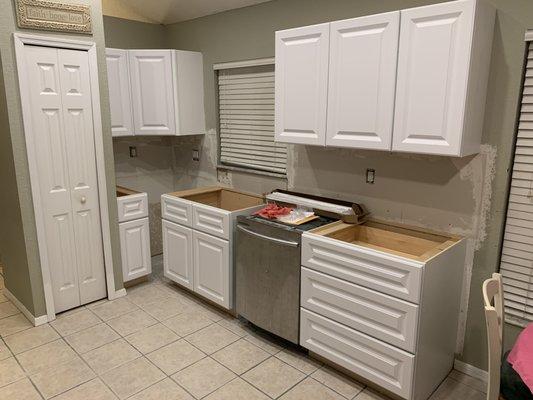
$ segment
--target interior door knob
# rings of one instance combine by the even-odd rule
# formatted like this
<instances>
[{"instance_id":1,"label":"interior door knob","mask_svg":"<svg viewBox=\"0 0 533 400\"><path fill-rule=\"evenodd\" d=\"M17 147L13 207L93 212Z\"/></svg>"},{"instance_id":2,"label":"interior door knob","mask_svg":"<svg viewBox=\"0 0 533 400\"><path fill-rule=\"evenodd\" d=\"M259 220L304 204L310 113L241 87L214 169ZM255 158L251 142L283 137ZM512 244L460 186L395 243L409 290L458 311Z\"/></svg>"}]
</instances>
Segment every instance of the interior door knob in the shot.
<instances>
[{"instance_id":1,"label":"interior door knob","mask_svg":"<svg viewBox=\"0 0 533 400\"><path fill-rule=\"evenodd\" d=\"M82 204L85 204L87 200L85 196L82 196L80 200Z\"/></svg>"}]
</instances>

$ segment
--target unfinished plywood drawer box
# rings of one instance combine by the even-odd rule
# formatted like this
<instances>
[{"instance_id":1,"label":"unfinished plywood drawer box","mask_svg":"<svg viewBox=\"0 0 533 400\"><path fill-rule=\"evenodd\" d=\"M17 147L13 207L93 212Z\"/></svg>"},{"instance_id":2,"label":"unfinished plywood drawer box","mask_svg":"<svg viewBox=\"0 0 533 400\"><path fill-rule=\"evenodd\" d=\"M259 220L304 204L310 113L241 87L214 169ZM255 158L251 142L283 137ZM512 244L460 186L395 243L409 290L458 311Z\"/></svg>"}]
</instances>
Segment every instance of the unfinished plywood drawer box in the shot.
<instances>
[{"instance_id":1,"label":"unfinished plywood drawer box","mask_svg":"<svg viewBox=\"0 0 533 400\"><path fill-rule=\"evenodd\" d=\"M360 376L391 393L406 399L426 400L453 368L465 254L465 240L457 237L427 232L414 228L372 221L359 225L352 225L338 222L304 233L302 237L302 267L300 344L322 357Z\"/></svg>"},{"instance_id":2,"label":"unfinished plywood drawer box","mask_svg":"<svg viewBox=\"0 0 533 400\"><path fill-rule=\"evenodd\" d=\"M262 207L264 202L261 196L240 192L232 189L219 187L208 187L171 193L162 195L164 273L167 278L194 291L198 294L227 309L233 309L233 272L232 263L233 236L237 215L248 215Z\"/></svg>"},{"instance_id":3,"label":"unfinished plywood drawer box","mask_svg":"<svg viewBox=\"0 0 533 400\"><path fill-rule=\"evenodd\" d=\"M117 186L116 191L117 197L119 228L120 239L123 277L123 281L126 282L151 274L150 235L148 213L148 202L147 193L138 192L124 187Z\"/></svg>"}]
</instances>

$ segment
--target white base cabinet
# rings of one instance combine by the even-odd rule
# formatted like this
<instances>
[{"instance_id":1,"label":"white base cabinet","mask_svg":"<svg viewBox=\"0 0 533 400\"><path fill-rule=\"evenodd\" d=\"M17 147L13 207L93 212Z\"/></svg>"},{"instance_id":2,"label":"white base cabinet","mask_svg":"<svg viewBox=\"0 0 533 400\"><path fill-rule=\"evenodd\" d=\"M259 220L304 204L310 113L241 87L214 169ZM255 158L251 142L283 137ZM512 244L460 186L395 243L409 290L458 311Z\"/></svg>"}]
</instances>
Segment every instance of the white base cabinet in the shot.
<instances>
[{"instance_id":1,"label":"white base cabinet","mask_svg":"<svg viewBox=\"0 0 533 400\"><path fill-rule=\"evenodd\" d=\"M149 275L152 271L151 262L150 239L150 232L148 214L148 202L147 193L141 193L121 187L117 187L117 200L122 263L123 281L126 282Z\"/></svg>"},{"instance_id":2,"label":"white base cabinet","mask_svg":"<svg viewBox=\"0 0 533 400\"><path fill-rule=\"evenodd\" d=\"M302 270L300 328L300 344L322 358L346 369L395 395L408 400L426 400L453 368L465 255L465 240L455 237L424 232L417 229L371 221L357 226L338 222L304 233L302 237Z\"/></svg>"},{"instance_id":3,"label":"white base cabinet","mask_svg":"<svg viewBox=\"0 0 533 400\"><path fill-rule=\"evenodd\" d=\"M232 189L219 187L208 187L165 194L161 196L163 237L164 274L168 279L229 310L234 307L233 282L234 284L232 254L234 231L237 216L250 214L263 206L263 197L240 192Z\"/></svg>"}]
</instances>

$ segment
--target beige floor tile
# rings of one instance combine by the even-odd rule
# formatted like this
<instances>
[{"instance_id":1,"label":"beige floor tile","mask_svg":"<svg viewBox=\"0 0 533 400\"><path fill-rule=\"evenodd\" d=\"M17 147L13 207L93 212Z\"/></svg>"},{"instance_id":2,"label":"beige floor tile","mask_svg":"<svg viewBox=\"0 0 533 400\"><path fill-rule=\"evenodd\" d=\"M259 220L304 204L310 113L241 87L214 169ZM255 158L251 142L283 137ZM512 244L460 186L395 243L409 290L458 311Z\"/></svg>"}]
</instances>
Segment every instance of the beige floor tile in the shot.
<instances>
[{"instance_id":1,"label":"beige floor tile","mask_svg":"<svg viewBox=\"0 0 533 400\"><path fill-rule=\"evenodd\" d=\"M120 399L124 399L135 394L165 378L165 375L145 358L142 357L135 360L107 372L102 378L109 387Z\"/></svg>"},{"instance_id":2,"label":"beige floor tile","mask_svg":"<svg viewBox=\"0 0 533 400\"><path fill-rule=\"evenodd\" d=\"M0 389L0 399L5 400L42 400L42 398L29 380L27 378L15 382L1 388Z\"/></svg>"},{"instance_id":3,"label":"beige floor tile","mask_svg":"<svg viewBox=\"0 0 533 400\"><path fill-rule=\"evenodd\" d=\"M11 357L4 360L0 361L0 387L2 387L21 379L25 377L25 373L21 368L14 357Z\"/></svg>"},{"instance_id":4,"label":"beige floor tile","mask_svg":"<svg viewBox=\"0 0 533 400\"><path fill-rule=\"evenodd\" d=\"M214 391L235 378L235 374L214 360L208 357L205 358L173 375L172 378L179 384L198 399L203 397Z\"/></svg>"},{"instance_id":5,"label":"beige floor tile","mask_svg":"<svg viewBox=\"0 0 533 400\"><path fill-rule=\"evenodd\" d=\"M241 377L271 397L276 398L305 378L305 375L299 371L278 359L273 356L244 374Z\"/></svg>"},{"instance_id":6,"label":"beige floor tile","mask_svg":"<svg viewBox=\"0 0 533 400\"><path fill-rule=\"evenodd\" d=\"M326 365L312 374L311 377L338 393L349 399L352 398L364 389L364 385L338 372L327 366Z\"/></svg>"},{"instance_id":7,"label":"beige floor tile","mask_svg":"<svg viewBox=\"0 0 533 400\"><path fill-rule=\"evenodd\" d=\"M189 312L180 314L163 322L165 325L176 333L181 336L185 336L208 326L214 323L213 321L202 314L197 312Z\"/></svg>"},{"instance_id":8,"label":"beige floor tile","mask_svg":"<svg viewBox=\"0 0 533 400\"><path fill-rule=\"evenodd\" d=\"M65 340L77 353L82 354L112 342L121 337L107 325L102 323L92 327L65 337Z\"/></svg>"},{"instance_id":9,"label":"beige floor tile","mask_svg":"<svg viewBox=\"0 0 533 400\"><path fill-rule=\"evenodd\" d=\"M170 379L168 378L151 386L130 398L130 400L195 400L192 396Z\"/></svg>"},{"instance_id":10,"label":"beige floor tile","mask_svg":"<svg viewBox=\"0 0 533 400\"><path fill-rule=\"evenodd\" d=\"M80 331L101 323L100 319L93 313L87 309L83 309L85 310L76 313L67 315L63 315L58 318L49 324L55 329L63 336L67 336Z\"/></svg>"},{"instance_id":11,"label":"beige floor tile","mask_svg":"<svg viewBox=\"0 0 533 400\"><path fill-rule=\"evenodd\" d=\"M179 314L186 312L191 312L195 310L190 304L186 304L175 297L170 297L160 302L150 303L141 305L141 308L153 317L160 321L163 321Z\"/></svg>"},{"instance_id":12,"label":"beige floor tile","mask_svg":"<svg viewBox=\"0 0 533 400\"><path fill-rule=\"evenodd\" d=\"M125 298L120 298L115 300L89 306L89 309L95 313L99 317L103 320L106 321L116 317L120 316L138 309L138 307L129 301Z\"/></svg>"},{"instance_id":13,"label":"beige floor tile","mask_svg":"<svg viewBox=\"0 0 533 400\"><path fill-rule=\"evenodd\" d=\"M4 337L33 327L33 326L30 322L23 314L20 313L6 318L0 319L0 336Z\"/></svg>"},{"instance_id":14,"label":"beige floor tile","mask_svg":"<svg viewBox=\"0 0 533 400\"><path fill-rule=\"evenodd\" d=\"M253 332L252 328L247 324L235 318L226 318L219 321L218 324L229 330L240 337L244 337L248 335Z\"/></svg>"},{"instance_id":15,"label":"beige floor tile","mask_svg":"<svg viewBox=\"0 0 533 400\"><path fill-rule=\"evenodd\" d=\"M144 354L146 354L156 350L179 339L178 335L161 323L150 326L128 336L124 338L139 351Z\"/></svg>"},{"instance_id":16,"label":"beige floor tile","mask_svg":"<svg viewBox=\"0 0 533 400\"><path fill-rule=\"evenodd\" d=\"M218 389L204 399L209 400L266 400L270 399L266 395L255 388L248 383L239 378L237 378L225 385Z\"/></svg>"},{"instance_id":17,"label":"beige floor tile","mask_svg":"<svg viewBox=\"0 0 533 400\"><path fill-rule=\"evenodd\" d=\"M449 377L445 379L445 380L433 394L430 398L430 400L449 400L453 399L470 400L482 400L486 399L486 394L471 387L463 384L454 379ZM365 398L358 398L361 396L357 396L357 400L368 400ZM369 400L370 399L374 400L370 396Z\"/></svg>"},{"instance_id":18,"label":"beige floor tile","mask_svg":"<svg viewBox=\"0 0 533 400\"><path fill-rule=\"evenodd\" d=\"M146 357L164 372L168 375L173 374L205 357L205 354L184 340L182 339L177 341L148 354Z\"/></svg>"},{"instance_id":19,"label":"beige floor tile","mask_svg":"<svg viewBox=\"0 0 533 400\"><path fill-rule=\"evenodd\" d=\"M127 300L137 305L145 305L151 303L161 302L168 298L169 298L170 294L157 286L159 285L149 284L144 284L132 288L128 290Z\"/></svg>"},{"instance_id":20,"label":"beige floor tile","mask_svg":"<svg viewBox=\"0 0 533 400\"><path fill-rule=\"evenodd\" d=\"M236 335L228 330L217 324L213 324L186 337L186 340L207 354L211 354L238 340L239 336Z\"/></svg>"},{"instance_id":21,"label":"beige floor tile","mask_svg":"<svg viewBox=\"0 0 533 400\"><path fill-rule=\"evenodd\" d=\"M60 338L59 334L51 327L47 324L45 324L40 326L31 328L5 337L4 341L15 355L31 349L56 340Z\"/></svg>"},{"instance_id":22,"label":"beige floor tile","mask_svg":"<svg viewBox=\"0 0 533 400\"><path fill-rule=\"evenodd\" d=\"M82 355L84 359L95 372L100 375L111 369L131 361L141 356L141 354L123 339L120 339L90 351Z\"/></svg>"},{"instance_id":23,"label":"beige floor tile","mask_svg":"<svg viewBox=\"0 0 533 400\"><path fill-rule=\"evenodd\" d=\"M59 339L17 355L16 357L24 370L30 374L34 374L44 370L54 368L61 364L71 360L76 357L76 353L61 339Z\"/></svg>"},{"instance_id":24,"label":"beige floor tile","mask_svg":"<svg viewBox=\"0 0 533 400\"><path fill-rule=\"evenodd\" d=\"M212 357L239 375L254 367L265 360L270 357L270 354L251 343L243 339L239 340L213 354Z\"/></svg>"},{"instance_id":25,"label":"beige floor tile","mask_svg":"<svg viewBox=\"0 0 533 400\"><path fill-rule=\"evenodd\" d=\"M0 293L0 303L3 303L9 301L6 296L2 293Z\"/></svg>"},{"instance_id":26,"label":"beige floor tile","mask_svg":"<svg viewBox=\"0 0 533 400\"><path fill-rule=\"evenodd\" d=\"M276 357L297 369L307 375L308 375L314 372L323 365L322 363L309 357L305 352L292 349L285 349L280 352L276 354Z\"/></svg>"},{"instance_id":27,"label":"beige floor tile","mask_svg":"<svg viewBox=\"0 0 533 400\"><path fill-rule=\"evenodd\" d=\"M487 383L481 380L468 375L462 373L454 369L449 375L449 377L461 383L471 387L486 394L487 388Z\"/></svg>"},{"instance_id":28,"label":"beige floor tile","mask_svg":"<svg viewBox=\"0 0 533 400\"><path fill-rule=\"evenodd\" d=\"M218 322L229 317L228 313L223 311L218 308L206 303L199 299L195 305L196 309L214 322Z\"/></svg>"},{"instance_id":29,"label":"beige floor tile","mask_svg":"<svg viewBox=\"0 0 533 400\"><path fill-rule=\"evenodd\" d=\"M318 382L311 378L307 378L295 386L279 398L281 400L345 400L344 397Z\"/></svg>"},{"instance_id":30,"label":"beige floor tile","mask_svg":"<svg viewBox=\"0 0 533 400\"><path fill-rule=\"evenodd\" d=\"M9 301L4 302L0 303L0 319L8 317L19 313L20 311Z\"/></svg>"},{"instance_id":31,"label":"beige floor tile","mask_svg":"<svg viewBox=\"0 0 533 400\"><path fill-rule=\"evenodd\" d=\"M104 383L98 378L92 380L74 388L58 396L53 400L114 400L118 399Z\"/></svg>"},{"instance_id":32,"label":"beige floor tile","mask_svg":"<svg viewBox=\"0 0 533 400\"><path fill-rule=\"evenodd\" d=\"M47 399L67 391L79 385L92 379L96 376L94 373L81 358L77 357L72 360L65 363L31 376L31 379L41 394Z\"/></svg>"},{"instance_id":33,"label":"beige floor tile","mask_svg":"<svg viewBox=\"0 0 533 400\"><path fill-rule=\"evenodd\" d=\"M244 339L257 346L269 353L273 355L276 354L283 349L283 346L273 338L270 336L265 334L254 332L244 337Z\"/></svg>"},{"instance_id":34,"label":"beige floor tile","mask_svg":"<svg viewBox=\"0 0 533 400\"><path fill-rule=\"evenodd\" d=\"M107 324L122 336L126 336L149 326L156 324L158 321L142 310L139 309L126 314L119 317L114 318L108 321L107 320Z\"/></svg>"},{"instance_id":35,"label":"beige floor tile","mask_svg":"<svg viewBox=\"0 0 533 400\"><path fill-rule=\"evenodd\" d=\"M353 399L358 400L391 400L389 397L374 390L369 388L366 388ZM449 398L446 398L446 400L468 400L465 398L458 398L453 397Z\"/></svg>"},{"instance_id":36,"label":"beige floor tile","mask_svg":"<svg viewBox=\"0 0 533 400\"><path fill-rule=\"evenodd\" d=\"M10 357L12 356L12 354L10 350L1 338L0 340L0 361Z\"/></svg>"}]
</instances>

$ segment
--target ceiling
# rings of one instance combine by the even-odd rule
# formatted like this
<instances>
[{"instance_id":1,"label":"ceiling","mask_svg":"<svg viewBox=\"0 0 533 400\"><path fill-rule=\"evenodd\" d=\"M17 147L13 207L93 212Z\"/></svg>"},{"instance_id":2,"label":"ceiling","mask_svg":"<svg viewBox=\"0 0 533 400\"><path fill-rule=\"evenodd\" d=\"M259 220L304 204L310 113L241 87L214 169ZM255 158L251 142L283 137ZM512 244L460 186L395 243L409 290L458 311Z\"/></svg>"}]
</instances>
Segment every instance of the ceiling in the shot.
<instances>
[{"instance_id":1,"label":"ceiling","mask_svg":"<svg viewBox=\"0 0 533 400\"><path fill-rule=\"evenodd\" d=\"M103 0L102 3L104 15L147 22L163 24L171 24L177 22L184 21L224 11L253 5L265 2L271 0L154 0L150 1L142 0Z\"/></svg>"}]
</instances>

